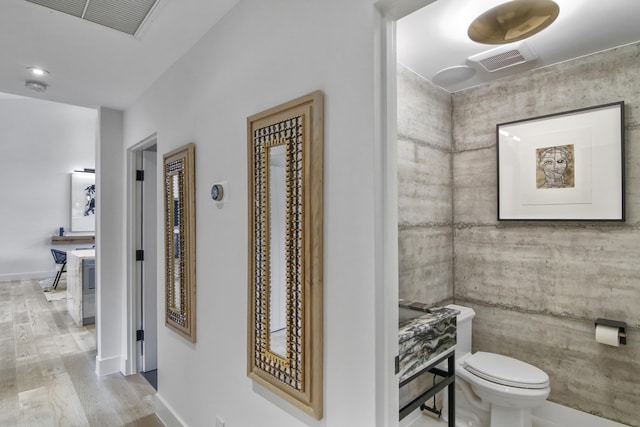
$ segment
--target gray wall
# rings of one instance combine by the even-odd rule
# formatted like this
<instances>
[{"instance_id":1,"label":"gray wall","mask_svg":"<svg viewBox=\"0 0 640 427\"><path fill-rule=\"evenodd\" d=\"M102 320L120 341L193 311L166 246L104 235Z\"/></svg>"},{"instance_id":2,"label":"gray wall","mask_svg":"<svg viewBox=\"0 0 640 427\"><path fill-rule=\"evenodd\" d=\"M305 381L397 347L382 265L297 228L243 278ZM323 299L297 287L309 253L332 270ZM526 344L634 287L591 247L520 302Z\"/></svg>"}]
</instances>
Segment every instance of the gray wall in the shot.
<instances>
[{"instance_id":1,"label":"gray wall","mask_svg":"<svg viewBox=\"0 0 640 427\"><path fill-rule=\"evenodd\" d=\"M474 324L474 350L493 351L519 358L543 368L551 377L551 401L634 426L640 425L640 269L640 178L640 45L636 44L553 66L457 93L453 95L454 151L453 157L454 275L456 302L473 307L477 312ZM496 222L496 171L495 124L606 103L625 100L626 127L626 223ZM617 348L595 343L594 320L599 317L623 320L629 324L628 345Z\"/></svg>"},{"instance_id":2,"label":"gray wall","mask_svg":"<svg viewBox=\"0 0 640 427\"><path fill-rule=\"evenodd\" d=\"M449 302L453 296L452 163L452 147L451 98L450 94L434 86L403 66L398 66L398 146L397 157L398 179L399 298L433 304Z\"/></svg>"}]
</instances>

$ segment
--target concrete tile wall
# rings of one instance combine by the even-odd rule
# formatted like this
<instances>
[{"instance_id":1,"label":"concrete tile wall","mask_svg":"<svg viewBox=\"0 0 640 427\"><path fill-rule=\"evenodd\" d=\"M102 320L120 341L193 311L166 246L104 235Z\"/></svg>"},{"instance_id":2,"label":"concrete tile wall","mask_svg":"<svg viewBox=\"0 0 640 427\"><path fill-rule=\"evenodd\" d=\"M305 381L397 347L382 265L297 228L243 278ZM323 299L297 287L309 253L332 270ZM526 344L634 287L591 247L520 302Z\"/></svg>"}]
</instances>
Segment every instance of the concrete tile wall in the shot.
<instances>
[{"instance_id":1,"label":"concrete tile wall","mask_svg":"<svg viewBox=\"0 0 640 427\"><path fill-rule=\"evenodd\" d=\"M474 349L482 351L492 351L510 355L539 367L550 375L552 393L551 401L605 418L609 418L636 427L640 422L640 391L638 385L638 361L640 333L637 329L630 329L628 336L629 345L618 348L595 343L593 321L539 313L518 311L508 307L503 308L490 304L473 304L476 314L474 321Z\"/></svg>"},{"instance_id":2,"label":"concrete tile wall","mask_svg":"<svg viewBox=\"0 0 640 427\"><path fill-rule=\"evenodd\" d=\"M448 93L434 86L406 68L398 66L398 138L397 165L398 169L399 271L399 297L434 305L452 300L453 294L452 155L451 97Z\"/></svg>"},{"instance_id":3,"label":"concrete tile wall","mask_svg":"<svg viewBox=\"0 0 640 427\"><path fill-rule=\"evenodd\" d=\"M474 322L474 349L498 352L516 357L539 366L551 376L551 401L634 426L640 425L640 212L640 44L633 44L453 94L453 151L454 275L456 303L472 306L478 314ZM515 222L501 223L497 222L495 124L612 102L625 100L626 125L626 223L568 222ZM625 321L630 325L628 345L617 348L596 343L593 322L598 316Z\"/></svg>"}]
</instances>

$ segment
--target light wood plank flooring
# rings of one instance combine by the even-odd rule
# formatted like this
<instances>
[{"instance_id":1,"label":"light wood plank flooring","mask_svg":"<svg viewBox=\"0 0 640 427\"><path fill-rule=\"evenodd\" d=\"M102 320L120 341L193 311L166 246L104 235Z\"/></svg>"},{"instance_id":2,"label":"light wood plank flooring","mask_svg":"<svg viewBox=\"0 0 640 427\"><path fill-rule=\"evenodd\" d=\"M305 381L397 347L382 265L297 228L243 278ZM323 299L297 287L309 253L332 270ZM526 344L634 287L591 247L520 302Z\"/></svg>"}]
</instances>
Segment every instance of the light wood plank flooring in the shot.
<instances>
[{"instance_id":1,"label":"light wood plank flooring","mask_svg":"<svg viewBox=\"0 0 640 427\"><path fill-rule=\"evenodd\" d=\"M155 391L140 374L125 377L120 374L97 377L95 371L96 342L94 325L77 327L66 310L66 300L48 302L37 280L18 281L0 282L0 426L65 426L105 426L152 427L164 425L156 415L167 410L155 396Z\"/></svg>"}]
</instances>

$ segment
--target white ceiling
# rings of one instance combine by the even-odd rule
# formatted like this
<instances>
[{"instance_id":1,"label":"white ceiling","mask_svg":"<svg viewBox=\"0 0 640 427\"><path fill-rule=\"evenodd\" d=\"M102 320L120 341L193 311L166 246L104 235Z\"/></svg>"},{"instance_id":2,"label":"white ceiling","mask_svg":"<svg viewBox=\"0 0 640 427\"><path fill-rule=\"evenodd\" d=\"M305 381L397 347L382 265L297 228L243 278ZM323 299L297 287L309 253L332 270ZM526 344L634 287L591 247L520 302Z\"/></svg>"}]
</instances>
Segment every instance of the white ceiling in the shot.
<instances>
[{"instance_id":1,"label":"white ceiling","mask_svg":"<svg viewBox=\"0 0 640 427\"><path fill-rule=\"evenodd\" d=\"M161 0L150 16L147 22L136 37L22 0L0 0L0 92L32 97L88 107L104 106L123 110L134 101L165 71L186 52L219 20L236 4L239 0ZM48 90L40 95L24 87L25 80L32 79L26 67L39 66L49 70L50 76L38 79L49 85Z\"/></svg>"},{"instance_id":2,"label":"white ceiling","mask_svg":"<svg viewBox=\"0 0 640 427\"><path fill-rule=\"evenodd\" d=\"M397 25L398 61L431 82L440 70L457 66L470 67L476 73L466 80L439 85L451 93L523 71L541 67L630 43L640 41L640 0L554 0L560 6L560 13L556 21L543 31L525 40L526 44L534 51L538 58L532 62L518 65L491 73L483 69L479 64L467 61L469 56L495 48L495 45L484 45L471 41L467 36L467 27L479 14L507 0L439 0L400 20ZM455 81L455 75L453 71L449 76ZM445 72L438 77L447 77Z\"/></svg>"},{"instance_id":3,"label":"white ceiling","mask_svg":"<svg viewBox=\"0 0 640 427\"><path fill-rule=\"evenodd\" d=\"M240 0L161 0L136 38L114 30L22 0L0 0L0 92L32 97L88 107L104 106L119 109L126 108ZM430 81L442 69L456 65L471 66L477 73L463 82L451 84L444 88L452 92L513 73L547 65L640 40L640 0L556 0L561 9L559 17L550 27L525 41L539 57L535 62L492 73L487 72L467 61L468 56L493 48L470 41L466 35L467 25L481 12L504 1L502 0L439 0L398 22L398 60ZM40 94L29 90L23 85L30 77L26 67L39 66L46 68L52 75L40 79L49 85L48 91Z\"/></svg>"}]
</instances>

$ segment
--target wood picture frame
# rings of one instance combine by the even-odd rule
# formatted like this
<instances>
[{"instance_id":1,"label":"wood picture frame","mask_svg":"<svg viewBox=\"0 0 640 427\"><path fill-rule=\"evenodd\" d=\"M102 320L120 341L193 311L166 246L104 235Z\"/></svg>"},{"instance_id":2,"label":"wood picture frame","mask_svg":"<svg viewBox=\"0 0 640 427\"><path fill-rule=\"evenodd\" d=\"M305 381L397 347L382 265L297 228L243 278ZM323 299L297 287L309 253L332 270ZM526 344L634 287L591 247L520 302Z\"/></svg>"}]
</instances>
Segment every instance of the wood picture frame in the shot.
<instances>
[{"instance_id":1,"label":"wood picture frame","mask_svg":"<svg viewBox=\"0 0 640 427\"><path fill-rule=\"evenodd\" d=\"M323 226L323 94L317 91L247 118L249 213L248 232L249 236L248 307L248 376L260 384L317 419L321 419L323 411L323 290L322 282L323 266ZM275 318L284 318L284 325L276 325Z\"/></svg>"},{"instance_id":2,"label":"wood picture frame","mask_svg":"<svg viewBox=\"0 0 640 427\"><path fill-rule=\"evenodd\" d=\"M165 325L190 341L196 343L196 300L195 193L195 146L192 142L164 155L164 196L165 220Z\"/></svg>"}]
</instances>

